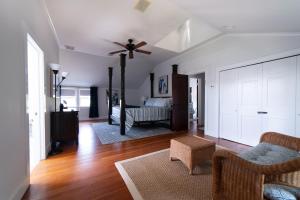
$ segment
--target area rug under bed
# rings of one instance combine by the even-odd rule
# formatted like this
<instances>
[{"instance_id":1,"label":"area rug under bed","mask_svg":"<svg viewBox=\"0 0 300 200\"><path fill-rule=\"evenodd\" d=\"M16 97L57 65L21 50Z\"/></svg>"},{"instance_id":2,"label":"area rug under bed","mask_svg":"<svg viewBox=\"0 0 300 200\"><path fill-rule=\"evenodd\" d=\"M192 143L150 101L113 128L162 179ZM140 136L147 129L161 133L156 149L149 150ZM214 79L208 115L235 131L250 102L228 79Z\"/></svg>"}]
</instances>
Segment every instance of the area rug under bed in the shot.
<instances>
[{"instance_id":1,"label":"area rug under bed","mask_svg":"<svg viewBox=\"0 0 300 200\"><path fill-rule=\"evenodd\" d=\"M125 141L143 138L173 133L168 127L167 129L167 125L162 123L158 123L151 125L143 125L136 127L135 126L131 128L127 133L126 131L126 135L120 135L120 126L115 124L116 125L110 125L106 122L101 122L103 123L94 123L92 126L95 133L98 137L100 140L102 144L110 144Z\"/></svg>"},{"instance_id":2,"label":"area rug under bed","mask_svg":"<svg viewBox=\"0 0 300 200\"><path fill-rule=\"evenodd\" d=\"M188 169L179 161L169 161L169 149L164 150L152 153L126 160L117 162L115 164L117 168L128 188L132 196L136 200L197 200L211 200L211 186L212 182L211 167L211 162L209 161L195 168L193 176L189 175Z\"/></svg>"}]
</instances>

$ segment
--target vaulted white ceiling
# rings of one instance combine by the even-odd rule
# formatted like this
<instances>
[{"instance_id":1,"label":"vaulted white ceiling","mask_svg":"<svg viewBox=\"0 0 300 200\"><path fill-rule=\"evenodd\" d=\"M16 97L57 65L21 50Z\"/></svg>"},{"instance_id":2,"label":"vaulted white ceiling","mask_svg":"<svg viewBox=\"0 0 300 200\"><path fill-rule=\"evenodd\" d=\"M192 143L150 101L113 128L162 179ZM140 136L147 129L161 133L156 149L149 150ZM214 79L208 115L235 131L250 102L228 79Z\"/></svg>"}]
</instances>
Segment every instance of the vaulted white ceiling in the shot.
<instances>
[{"instance_id":1,"label":"vaulted white ceiling","mask_svg":"<svg viewBox=\"0 0 300 200\"><path fill-rule=\"evenodd\" d=\"M127 73L127 81L132 80L136 80L129 83L128 87L137 87L147 75L157 64L177 55L182 51L201 43L223 33L270 33L274 32L279 33L283 32L288 33L300 32L300 24L298 20L300 17L300 0L228 0L224 1L216 0L149 0L150 6L143 12L139 11L134 8L139 0L45 0L49 13L52 22L62 49L67 45L74 46L76 51L99 56L99 67L102 71L95 67L91 67L91 71L84 71L84 65L81 70L79 65L75 70L74 66L66 66L68 70L75 75L69 77L69 84L84 85L89 85L96 84L105 85L107 81L106 65L111 65L118 66L118 56L111 57L107 57L107 52L123 49L112 43L115 41L122 43L126 43L128 38L132 38L137 42L144 40L149 44L141 49L154 52L150 55L142 55L135 52L135 59L128 63L130 73ZM173 33L177 33L190 18L194 24L199 24L199 27L192 27L191 31L195 31L193 40L190 45L186 45L179 51L174 50L174 44L179 42L172 40L181 36L178 33L175 38ZM95 74L103 74L100 76L95 76Z\"/></svg>"},{"instance_id":2,"label":"vaulted white ceiling","mask_svg":"<svg viewBox=\"0 0 300 200\"><path fill-rule=\"evenodd\" d=\"M300 0L226 0L222 1L218 0L174 0L172 1L181 7L191 14L200 18L215 27L221 30L231 32L254 33L265 33L300 32L300 25L299 21L300 17ZM229 29L233 26L233 30L226 30L226 25Z\"/></svg>"},{"instance_id":3,"label":"vaulted white ceiling","mask_svg":"<svg viewBox=\"0 0 300 200\"><path fill-rule=\"evenodd\" d=\"M135 43L144 40L149 44L142 49L153 51L154 55L147 56L149 61L156 63L162 62L165 59L175 55L167 51L162 51L154 46L155 43L182 24L189 18L189 14L175 4L168 0L151 0L151 4L145 12L134 9L137 0L73 0L47 0L47 6L53 23L62 47L69 45L73 46L79 51L96 55L105 56L111 51L119 50L120 46L113 44L114 41L126 44L129 38L135 39Z\"/></svg>"}]
</instances>

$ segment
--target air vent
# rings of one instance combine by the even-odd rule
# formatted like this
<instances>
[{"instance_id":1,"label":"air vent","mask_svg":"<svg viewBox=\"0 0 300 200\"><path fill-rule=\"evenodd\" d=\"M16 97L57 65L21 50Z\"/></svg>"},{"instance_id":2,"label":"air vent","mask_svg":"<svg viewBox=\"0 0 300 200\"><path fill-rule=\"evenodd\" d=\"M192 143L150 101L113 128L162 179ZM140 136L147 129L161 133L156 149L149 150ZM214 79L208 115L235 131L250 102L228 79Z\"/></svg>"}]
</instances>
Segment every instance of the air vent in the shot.
<instances>
[{"instance_id":1,"label":"air vent","mask_svg":"<svg viewBox=\"0 0 300 200\"><path fill-rule=\"evenodd\" d=\"M66 45L65 44L65 48L68 50L74 51L75 49L75 47L74 46Z\"/></svg>"},{"instance_id":2,"label":"air vent","mask_svg":"<svg viewBox=\"0 0 300 200\"><path fill-rule=\"evenodd\" d=\"M140 11L141 12L145 12L146 10L150 5L151 4L150 1L146 0L139 0L135 7L135 9Z\"/></svg>"}]
</instances>

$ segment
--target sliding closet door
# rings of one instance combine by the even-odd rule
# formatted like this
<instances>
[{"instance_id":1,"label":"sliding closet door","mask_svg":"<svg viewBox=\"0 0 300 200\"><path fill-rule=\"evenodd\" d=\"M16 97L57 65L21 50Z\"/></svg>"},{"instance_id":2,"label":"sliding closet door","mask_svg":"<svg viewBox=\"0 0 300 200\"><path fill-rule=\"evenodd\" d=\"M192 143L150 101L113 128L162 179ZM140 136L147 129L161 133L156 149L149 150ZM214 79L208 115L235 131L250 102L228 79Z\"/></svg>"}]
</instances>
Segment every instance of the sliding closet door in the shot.
<instances>
[{"instance_id":1,"label":"sliding closet door","mask_svg":"<svg viewBox=\"0 0 300 200\"><path fill-rule=\"evenodd\" d=\"M220 137L226 139L236 141L238 141L238 106L238 100L237 96L238 96L237 74L237 70L228 70L220 73Z\"/></svg>"},{"instance_id":2,"label":"sliding closet door","mask_svg":"<svg viewBox=\"0 0 300 200\"><path fill-rule=\"evenodd\" d=\"M274 131L283 133L289 135L295 135L295 130L296 122L295 124L296 96L296 57L269 62L263 64L263 114L262 112L263 120L263 131Z\"/></svg>"},{"instance_id":3,"label":"sliding closet door","mask_svg":"<svg viewBox=\"0 0 300 200\"><path fill-rule=\"evenodd\" d=\"M297 99L296 104L297 108L296 113L296 136L299 137L300 137L300 56L298 56L297 61Z\"/></svg>"},{"instance_id":4,"label":"sliding closet door","mask_svg":"<svg viewBox=\"0 0 300 200\"><path fill-rule=\"evenodd\" d=\"M239 142L253 146L258 144L262 131L262 117L256 112L261 110L262 108L262 65L252 65L254 66L245 67L237 69L238 71L238 120Z\"/></svg>"}]
</instances>

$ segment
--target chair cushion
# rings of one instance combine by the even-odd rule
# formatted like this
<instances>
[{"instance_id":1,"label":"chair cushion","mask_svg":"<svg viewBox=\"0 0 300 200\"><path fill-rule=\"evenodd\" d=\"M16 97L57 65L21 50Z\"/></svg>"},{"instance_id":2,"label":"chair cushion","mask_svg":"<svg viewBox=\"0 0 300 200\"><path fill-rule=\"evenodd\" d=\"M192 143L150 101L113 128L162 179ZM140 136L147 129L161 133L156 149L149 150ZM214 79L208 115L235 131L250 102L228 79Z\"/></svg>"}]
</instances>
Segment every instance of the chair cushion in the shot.
<instances>
[{"instance_id":1,"label":"chair cushion","mask_svg":"<svg viewBox=\"0 0 300 200\"><path fill-rule=\"evenodd\" d=\"M278 164L279 163L285 162L292 159L299 158L300 158L300 153L296 151L280 146L267 143L261 143L249 150L240 154L240 156L244 159L257 164L266 165Z\"/></svg>"},{"instance_id":2,"label":"chair cushion","mask_svg":"<svg viewBox=\"0 0 300 200\"><path fill-rule=\"evenodd\" d=\"M299 200L300 198L300 188L293 187L289 186L274 184L265 184L264 187L264 197L268 199L269 200Z\"/></svg>"}]
</instances>

